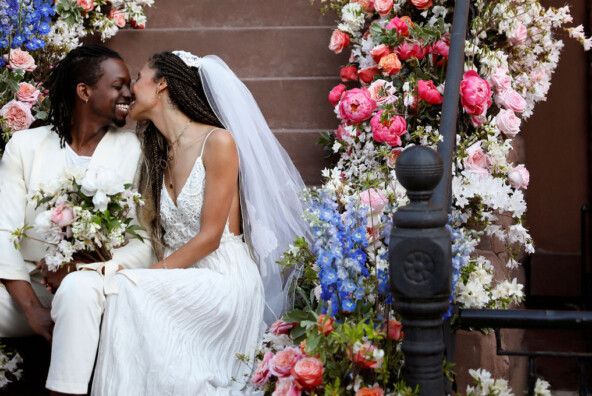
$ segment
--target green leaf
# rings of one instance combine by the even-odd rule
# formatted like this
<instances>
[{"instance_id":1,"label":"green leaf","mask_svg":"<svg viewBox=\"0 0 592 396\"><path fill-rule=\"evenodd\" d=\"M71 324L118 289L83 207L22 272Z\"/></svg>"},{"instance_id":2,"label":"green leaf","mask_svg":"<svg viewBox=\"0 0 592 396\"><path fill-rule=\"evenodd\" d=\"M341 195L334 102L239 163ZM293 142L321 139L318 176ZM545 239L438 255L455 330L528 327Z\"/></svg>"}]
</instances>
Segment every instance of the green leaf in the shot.
<instances>
[{"instance_id":1,"label":"green leaf","mask_svg":"<svg viewBox=\"0 0 592 396\"><path fill-rule=\"evenodd\" d=\"M297 322L299 323L304 320L309 319L310 315L310 313L305 312L301 310L295 309L297 310L293 310L286 313L282 316L282 320L287 323Z\"/></svg>"}]
</instances>

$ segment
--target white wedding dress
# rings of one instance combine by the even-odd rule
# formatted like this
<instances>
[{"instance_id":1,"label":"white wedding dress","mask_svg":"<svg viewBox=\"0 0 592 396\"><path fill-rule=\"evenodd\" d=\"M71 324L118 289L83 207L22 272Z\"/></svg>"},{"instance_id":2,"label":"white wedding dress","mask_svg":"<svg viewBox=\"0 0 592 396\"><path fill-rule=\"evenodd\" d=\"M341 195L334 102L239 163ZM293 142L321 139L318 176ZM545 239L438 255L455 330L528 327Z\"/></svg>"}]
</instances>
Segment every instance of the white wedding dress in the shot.
<instances>
[{"instance_id":1,"label":"white wedding dress","mask_svg":"<svg viewBox=\"0 0 592 396\"><path fill-rule=\"evenodd\" d=\"M250 366L237 358L237 353L252 356L261 332L265 298L261 278L257 267L242 236L236 236L229 231L227 222L219 248L187 269L156 270L152 269L123 270L113 277L118 294L109 295L103 320L98 358L91 394L105 396L228 395L240 392L250 373ZM196 161L175 205L164 186L161 192L161 219L165 232L164 239L167 256L185 244L199 233L205 183L205 169L200 156Z\"/></svg>"}]
</instances>

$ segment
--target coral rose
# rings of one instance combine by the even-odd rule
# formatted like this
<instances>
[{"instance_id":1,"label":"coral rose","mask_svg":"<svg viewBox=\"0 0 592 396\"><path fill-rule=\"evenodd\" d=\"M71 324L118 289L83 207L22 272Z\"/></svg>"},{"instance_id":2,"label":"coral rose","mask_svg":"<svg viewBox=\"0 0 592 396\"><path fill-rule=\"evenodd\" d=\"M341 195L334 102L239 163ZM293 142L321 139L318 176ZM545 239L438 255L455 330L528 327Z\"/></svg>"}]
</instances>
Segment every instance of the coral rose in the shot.
<instances>
[{"instance_id":1,"label":"coral rose","mask_svg":"<svg viewBox=\"0 0 592 396\"><path fill-rule=\"evenodd\" d=\"M420 60L424 58L428 51L428 48L423 46L420 42L415 41L411 42L405 41L397 47L395 51L400 59L405 61L412 58L415 58Z\"/></svg>"},{"instance_id":2,"label":"coral rose","mask_svg":"<svg viewBox=\"0 0 592 396\"><path fill-rule=\"evenodd\" d=\"M273 323L270 328L270 332L273 334L277 335L286 334L299 323L297 322L293 322L289 323L285 322L280 318Z\"/></svg>"},{"instance_id":3,"label":"coral rose","mask_svg":"<svg viewBox=\"0 0 592 396\"><path fill-rule=\"evenodd\" d=\"M322 383L324 370L323 364L321 360L315 357L305 357L297 362L292 369L291 373L295 380L298 386L304 390L311 390Z\"/></svg>"},{"instance_id":4,"label":"coral rose","mask_svg":"<svg viewBox=\"0 0 592 396\"><path fill-rule=\"evenodd\" d=\"M302 392L298 389L297 385L292 378L288 377L286 378L282 378L278 380L274 389L272 396L300 396Z\"/></svg>"},{"instance_id":5,"label":"coral rose","mask_svg":"<svg viewBox=\"0 0 592 396\"><path fill-rule=\"evenodd\" d=\"M410 0L413 5L417 8L421 10L426 10L428 9L433 5L432 0Z\"/></svg>"},{"instance_id":6,"label":"coral rose","mask_svg":"<svg viewBox=\"0 0 592 396\"><path fill-rule=\"evenodd\" d=\"M378 386L376 386L371 389L370 389L366 387L361 388L356 392L355 396L381 396L385 395L383 389Z\"/></svg>"},{"instance_id":7,"label":"coral rose","mask_svg":"<svg viewBox=\"0 0 592 396\"><path fill-rule=\"evenodd\" d=\"M473 70L470 70L464 73L462 81L460 85L461 103L465 110L468 114L477 115L484 114L492 103L491 97L492 93L488 82L481 78L479 76L477 72Z\"/></svg>"},{"instance_id":8,"label":"coral rose","mask_svg":"<svg viewBox=\"0 0 592 396\"><path fill-rule=\"evenodd\" d=\"M5 55L4 60L8 62L7 67L12 70L20 69L26 71L31 72L35 70L37 66L36 65L34 59L27 51L22 51L19 47L10 51L9 58Z\"/></svg>"},{"instance_id":9,"label":"coral rose","mask_svg":"<svg viewBox=\"0 0 592 396\"><path fill-rule=\"evenodd\" d=\"M510 138L514 138L520 131L521 119L515 115L515 113L511 110L501 109L496 118L496 123L500 131Z\"/></svg>"},{"instance_id":10,"label":"coral rose","mask_svg":"<svg viewBox=\"0 0 592 396\"><path fill-rule=\"evenodd\" d=\"M334 329L333 325L334 321L335 320L331 317L326 318L326 314L322 314L318 316L317 325L319 333L321 333L326 336L331 333Z\"/></svg>"},{"instance_id":11,"label":"coral rose","mask_svg":"<svg viewBox=\"0 0 592 396\"><path fill-rule=\"evenodd\" d=\"M525 99L517 92L513 89L510 88L495 96L496 104L501 105L507 109L510 109L516 112L521 113L525 111L527 105Z\"/></svg>"},{"instance_id":12,"label":"coral rose","mask_svg":"<svg viewBox=\"0 0 592 396\"><path fill-rule=\"evenodd\" d=\"M121 28L125 27L126 21L125 14L123 11L119 10L111 10L110 15L109 13L109 18L115 21L116 25L120 28Z\"/></svg>"},{"instance_id":13,"label":"coral rose","mask_svg":"<svg viewBox=\"0 0 592 396\"><path fill-rule=\"evenodd\" d=\"M17 99L22 102L26 104L31 108L35 104L36 104L40 94L40 91L36 87L31 84L22 81L19 85L19 89L17 93Z\"/></svg>"},{"instance_id":14,"label":"coral rose","mask_svg":"<svg viewBox=\"0 0 592 396\"><path fill-rule=\"evenodd\" d=\"M511 186L517 189L524 188L522 189L527 189L529 182L529 172L523 164L521 164L513 168L512 168L508 174L508 181L510 182Z\"/></svg>"},{"instance_id":15,"label":"coral rose","mask_svg":"<svg viewBox=\"0 0 592 396\"><path fill-rule=\"evenodd\" d=\"M340 100L346 88L344 84L339 84L332 89L329 94L328 99L331 104L335 106Z\"/></svg>"},{"instance_id":16,"label":"coral rose","mask_svg":"<svg viewBox=\"0 0 592 396\"><path fill-rule=\"evenodd\" d=\"M379 45L375 47L369 52L373 59L376 63L379 63L380 59L385 56L391 53L390 47L386 45L382 44Z\"/></svg>"},{"instance_id":17,"label":"coral rose","mask_svg":"<svg viewBox=\"0 0 592 396\"><path fill-rule=\"evenodd\" d=\"M380 59L379 66L387 75L393 75L399 72L402 66L400 61L395 53L392 53Z\"/></svg>"},{"instance_id":18,"label":"coral rose","mask_svg":"<svg viewBox=\"0 0 592 396\"><path fill-rule=\"evenodd\" d=\"M376 107L376 102L371 97L367 89L363 88L355 88L344 93L339 104L339 113L342 120L346 121L350 121L354 123L360 123L368 119L372 114Z\"/></svg>"},{"instance_id":19,"label":"coral rose","mask_svg":"<svg viewBox=\"0 0 592 396\"><path fill-rule=\"evenodd\" d=\"M441 104L443 100L442 96L435 85L434 85L433 81L429 80L430 81L418 80L418 94L419 98L424 100L430 104Z\"/></svg>"},{"instance_id":20,"label":"coral rose","mask_svg":"<svg viewBox=\"0 0 592 396\"><path fill-rule=\"evenodd\" d=\"M87 13L93 10L94 6L94 1L92 0L76 0L76 5L81 7L83 8L83 12L86 12Z\"/></svg>"},{"instance_id":21,"label":"coral rose","mask_svg":"<svg viewBox=\"0 0 592 396\"><path fill-rule=\"evenodd\" d=\"M403 337L404 334L402 330L402 324L398 321L394 319L390 318L387 323L385 323L383 330L386 334L388 338L389 339L395 341L400 341Z\"/></svg>"},{"instance_id":22,"label":"coral rose","mask_svg":"<svg viewBox=\"0 0 592 396\"><path fill-rule=\"evenodd\" d=\"M270 361L269 364L269 369L272 374L278 377L284 377L289 376L292 368L296 363L303 356L299 348L289 347L285 349L276 353Z\"/></svg>"},{"instance_id":23,"label":"coral rose","mask_svg":"<svg viewBox=\"0 0 592 396\"><path fill-rule=\"evenodd\" d=\"M379 73L381 71L375 66L371 66L360 70L358 74L359 78L362 83L367 84L371 83L373 80L375 75Z\"/></svg>"},{"instance_id":24,"label":"coral rose","mask_svg":"<svg viewBox=\"0 0 592 396\"><path fill-rule=\"evenodd\" d=\"M409 35L409 27L414 25L411 22L410 18L405 16L401 18L395 17L389 21L389 22L385 27L386 30L391 30L395 29L398 35L408 37Z\"/></svg>"},{"instance_id":25,"label":"coral rose","mask_svg":"<svg viewBox=\"0 0 592 396\"><path fill-rule=\"evenodd\" d=\"M394 1L392 0L374 0L374 8L376 12L378 12L379 15L384 16L388 15L392 9Z\"/></svg>"},{"instance_id":26,"label":"coral rose","mask_svg":"<svg viewBox=\"0 0 592 396\"><path fill-rule=\"evenodd\" d=\"M371 188L360 193L360 199L362 204L370 207L373 213L381 213L384 208L388 202L388 200L384 193L380 190L378 190Z\"/></svg>"},{"instance_id":27,"label":"coral rose","mask_svg":"<svg viewBox=\"0 0 592 396\"><path fill-rule=\"evenodd\" d=\"M340 77L343 82L352 81L357 81L358 75L358 70L356 66L345 66L347 67L343 67L340 71Z\"/></svg>"},{"instance_id":28,"label":"coral rose","mask_svg":"<svg viewBox=\"0 0 592 396\"><path fill-rule=\"evenodd\" d=\"M265 385L268 381L271 375L269 368L269 363L273 357L273 353L269 350L264 356L263 360L259 363L250 381L253 386L258 387Z\"/></svg>"},{"instance_id":29,"label":"coral rose","mask_svg":"<svg viewBox=\"0 0 592 396\"><path fill-rule=\"evenodd\" d=\"M336 54L341 53L344 49L348 47L350 43L350 36L346 33L336 29L333 33L330 40L329 49Z\"/></svg>"},{"instance_id":30,"label":"coral rose","mask_svg":"<svg viewBox=\"0 0 592 396\"><path fill-rule=\"evenodd\" d=\"M490 160L486 153L483 150L481 146L481 142L476 142L468 148L466 152L468 156L464 160L465 168L474 172L478 174L483 177L489 173L488 168L490 164Z\"/></svg>"},{"instance_id":31,"label":"coral rose","mask_svg":"<svg viewBox=\"0 0 592 396\"><path fill-rule=\"evenodd\" d=\"M401 141L400 136L407 132L405 127L407 127L405 118L395 115L382 121L382 114L385 112L381 109L371 120L370 124L373 132L373 137L376 142L385 142L391 146L401 146Z\"/></svg>"},{"instance_id":32,"label":"coral rose","mask_svg":"<svg viewBox=\"0 0 592 396\"><path fill-rule=\"evenodd\" d=\"M27 129L35 120L28 105L16 100L12 100L3 106L0 110L0 117L4 118L3 126L9 128L11 133L20 130Z\"/></svg>"}]
</instances>

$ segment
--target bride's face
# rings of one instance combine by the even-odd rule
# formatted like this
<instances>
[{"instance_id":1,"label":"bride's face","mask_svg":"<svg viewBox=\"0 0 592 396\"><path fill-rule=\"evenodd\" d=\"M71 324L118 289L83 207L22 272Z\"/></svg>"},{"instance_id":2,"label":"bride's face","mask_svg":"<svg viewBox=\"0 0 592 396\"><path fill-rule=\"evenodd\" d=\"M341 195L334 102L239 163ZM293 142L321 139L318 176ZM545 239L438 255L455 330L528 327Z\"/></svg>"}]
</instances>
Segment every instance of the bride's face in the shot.
<instances>
[{"instance_id":1,"label":"bride's face","mask_svg":"<svg viewBox=\"0 0 592 396\"><path fill-rule=\"evenodd\" d=\"M159 83L154 81L155 71L149 67L147 62L138 74L136 80L132 82L132 86L131 90L132 96L132 101L130 107L130 117L135 121L152 119L152 114L158 106L159 102L158 92L159 88Z\"/></svg>"}]
</instances>

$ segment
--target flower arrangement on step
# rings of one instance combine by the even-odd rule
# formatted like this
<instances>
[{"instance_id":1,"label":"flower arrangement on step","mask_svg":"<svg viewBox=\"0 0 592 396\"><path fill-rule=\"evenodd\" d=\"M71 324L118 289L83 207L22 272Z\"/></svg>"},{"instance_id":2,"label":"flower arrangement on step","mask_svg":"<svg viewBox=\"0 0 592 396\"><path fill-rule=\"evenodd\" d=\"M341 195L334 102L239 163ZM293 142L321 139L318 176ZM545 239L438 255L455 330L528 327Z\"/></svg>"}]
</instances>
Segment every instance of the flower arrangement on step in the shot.
<instances>
[{"instance_id":1,"label":"flower arrangement on step","mask_svg":"<svg viewBox=\"0 0 592 396\"><path fill-rule=\"evenodd\" d=\"M33 238L49 245L44 258L49 270L55 271L63 265L70 263L75 256L81 256L91 262L105 262L112 258L113 249L126 243L126 234L143 241L142 237L135 232L143 228L133 223L130 215L138 205L143 205L143 201L130 184L124 184L113 170L102 168L90 168L87 172L76 169L64 169L64 176L47 185L40 185L38 191L31 193L31 201L36 203L36 208L42 207L46 210L40 213L35 220L35 226L26 225L12 232L12 237L15 247L19 248L21 238ZM36 236L27 234L32 228Z\"/></svg>"},{"instance_id":2,"label":"flower arrangement on step","mask_svg":"<svg viewBox=\"0 0 592 396\"><path fill-rule=\"evenodd\" d=\"M22 359L18 353L12 352L6 350L6 346L0 344L0 389L4 388L8 384L12 382L20 379L22 375L22 370L17 367L22 363Z\"/></svg>"},{"instance_id":3,"label":"flower arrangement on step","mask_svg":"<svg viewBox=\"0 0 592 396\"><path fill-rule=\"evenodd\" d=\"M14 132L29 128L34 123L41 125L46 122L49 100L42 84L43 78L52 63L59 59L67 52L81 44L79 40L89 34L100 33L103 40L111 37L128 24L135 28L141 29L145 27L146 19L143 6L153 6L154 0L137 0L133 1L115 0L60 0L56 2L52 0L8 0L0 2L0 157L6 143Z\"/></svg>"}]
</instances>

